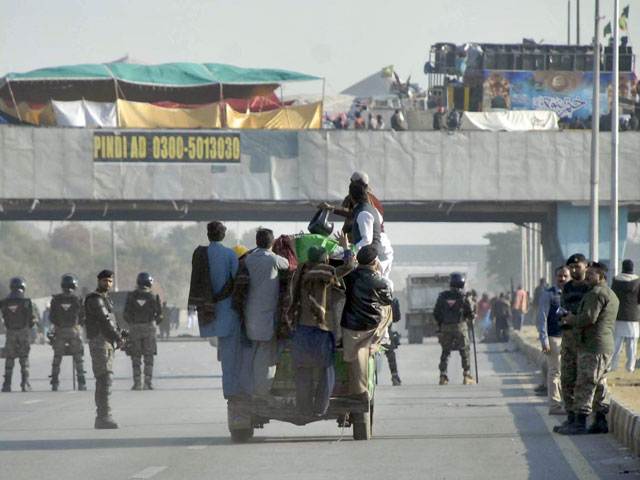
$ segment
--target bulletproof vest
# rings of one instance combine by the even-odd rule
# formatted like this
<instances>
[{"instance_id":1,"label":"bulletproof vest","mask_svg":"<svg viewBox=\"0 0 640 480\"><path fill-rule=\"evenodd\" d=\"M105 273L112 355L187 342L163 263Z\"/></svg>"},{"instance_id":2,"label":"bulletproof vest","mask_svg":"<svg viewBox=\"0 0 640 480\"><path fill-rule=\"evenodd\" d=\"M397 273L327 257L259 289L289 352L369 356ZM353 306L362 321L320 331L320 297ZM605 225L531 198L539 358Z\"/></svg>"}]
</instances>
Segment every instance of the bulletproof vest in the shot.
<instances>
[{"instance_id":1,"label":"bulletproof vest","mask_svg":"<svg viewBox=\"0 0 640 480\"><path fill-rule=\"evenodd\" d=\"M150 290L134 290L128 294L127 303L127 307L132 323L138 324L145 323L150 323L154 321L157 315L156 306L156 297Z\"/></svg>"},{"instance_id":2,"label":"bulletproof vest","mask_svg":"<svg viewBox=\"0 0 640 480\"><path fill-rule=\"evenodd\" d=\"M464 320L463 316L464 296L461 291L450 290L440 293L442 309L442 324L456 324L460 323Z\"/></svg>"},{"instance_id":3,"label":"bulletproof vest","mask_svg":"<svg viewBox=\"0 0 640 480\"><path fill-rule=\"evenodd\" d=\"M562 307L574 314L576 314L579 306L584 296L591 288L587 283L577 283L573 280L571 280L565 284L563 288L562 301Z\"/></svg>"},{"instance_id":4,"label":"bulletproof vest","mask_svg":"<svg viewBox=\"0 0 640 480\"><path fill-rule=\"evenodd\" d=\"M371 214L374 220L373 227L373 238L371 244L380 247L381 241L380 242L381 232L381 224L379 220L379 213L374 206L369 203L364 204L360 204L356 206L353 212L352 239L353 243L356 244L361 241L362 235L356 220L359 213L363 212L367 212Z\"/></svg>"},{"instance_id":5,"label":"bulletproof vest","mask_svg":"<svg viewBox=\"0 0 640 480\"><path fill-rule=\"evenodd\" d=\"M8 330L16 330L26 328L30 326L32 318L32 308L30 299L15 297L13 298L9 297L0 302L0 308L5 325Z\"/></svg>"},{"instance_id":6,"label":"bulletproof vest","mask_svg":"<svg viewBox=\"0 0 640 480\"><path fill-rule=\"evenodd\" d=\"M97 297L102 297L105 307L109 314L109 318L114 328L117 327L114 311L113 302L107 293L103 293L95 291L87 295L84 302L85 310L85 324L88 338L93 338L101 333L100 321L93 309L89 307L89 304L96 301Z\"/></svg>"},{"instance_id":7,"label":"bulletproof vest","mask_svg":"<svg viewBox=\"0 0 640 480\"><path fill-rule=\"evenodd\" d=\"M74 294L62 294L53 295L51 302L50 311L50 320L52 324L62 328L76 326L78 323L81 307L80 299Z\"/></svg>"}]
</instances>

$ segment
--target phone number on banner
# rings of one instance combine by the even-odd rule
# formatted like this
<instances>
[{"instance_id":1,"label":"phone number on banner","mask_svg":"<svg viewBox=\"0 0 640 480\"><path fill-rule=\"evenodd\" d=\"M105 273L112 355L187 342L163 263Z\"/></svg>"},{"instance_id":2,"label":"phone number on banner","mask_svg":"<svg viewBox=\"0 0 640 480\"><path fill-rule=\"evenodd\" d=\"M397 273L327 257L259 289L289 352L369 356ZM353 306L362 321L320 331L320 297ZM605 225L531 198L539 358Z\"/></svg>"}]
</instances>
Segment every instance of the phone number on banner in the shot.
<instances>
[{"instance_id":1,"label":"phone number on banner","mask_svg":"<svg viewBox=\"0 0 640 480\"><path fill-rule=\"evenodd\" d=\"M212 162L239 163L241 156L240 138L238 133L177 134L170 132L165 133L135 132L94 132L94 161L109 162Z\"/></svg>"}]
</instances>

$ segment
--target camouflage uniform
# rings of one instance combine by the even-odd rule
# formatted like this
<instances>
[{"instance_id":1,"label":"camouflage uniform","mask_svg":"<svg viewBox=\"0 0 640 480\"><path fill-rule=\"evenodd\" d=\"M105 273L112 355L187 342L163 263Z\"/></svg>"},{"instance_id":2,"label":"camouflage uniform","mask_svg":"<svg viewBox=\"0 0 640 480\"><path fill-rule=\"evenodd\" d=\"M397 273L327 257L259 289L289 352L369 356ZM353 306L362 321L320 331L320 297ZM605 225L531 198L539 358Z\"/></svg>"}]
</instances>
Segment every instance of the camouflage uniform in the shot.
<instances>
[{"instance_id":1,"label":"camouflage uniform","mask_svg":"<svg viewBox=\"0 0 640 480\"><path fill-rule=\"evenodd\" d=\"M619 301L616 295L605 283L594 286L584 297L575 316L569 321L576 333L578 355L577 360L578 371L574 392L574 413L588 415L594 410L602 415L608 412L609 402L606 381L606 375L610 369L614 346L614 329L619 306Z\"/></svg>"},{"instance_id":2,"label":"camouflage uniform","mask_svg":"<svg viewBox=\"0 0 640 480\"><path fill-rule=\"evenodd\" d=\"M156 325L162 321L162 309L159 296L153 294L149 288L143 287L130 292L127 297L124 312L124 318L130 327L130 338L127 344L127 353L131 356L134 382L134 389L142 389L141 376L142 356L144 356L144 389L151 389L151 380L152 382L154 356L157 352L156 335Z\"/></svg>"},{"instance_id":3,"label":"camouflage uniform","mask_svg":"<svg viewBox=\"0 0 640 480\"><path fill-rule=\"evenodd\" d=\"M576 332L572 329L563 330L561 349L561 385L562 395L565 406L565 410L569 413L575 413L574 408L574 391L578 373L577 366L577 357L578 357ZM590 287L585 283L578 283L573 279L563 286L562 298L561 303L563 308L575 314L585 294L589 291Z\"/></svg>"},{"instance_id":4,"label":"camouflage uniform","mask_svg":"<svg viewBox=\"0 0 640 480\"><path fill-rule=\"evenodd\" d=\"M114 342L121 342L121 337L116 325L113 303L108 293L96 290L87 296L85 300L85 319L93 370L96 381L95 403L96 403L98 419L111 419L110 399L113 374Z\"/></svg>"},{"instance_id":5,"label":"camouflage uniform","mask_svg":"<svg viewBox=\"0 0 640 480\"><path fill-rule=\"evenodd\" d=\"M4 349L5 357L5 373L2 391L10 391L12 374L16 358L18 358L21 366L21 386L23 391L30 391L29 376L29 358L31 329L37 324L31 299L24 298L23 292L12 291L8 297L0 302L0 308L6 329L6 340Z\"/></svg>"},{"instance_id":6,"label":"camouflage uniform","mask_svg":"<svg viewBox=\"0 0 640 480\"><path fill-rule=\"evenodd\" d=\"M470 378L471 363L470 358L470 344L467 321L473 319L473 304L461 289L452 288L439 294L433 314L439 326L439 341L442 347L442 352L439 366L441 377L446 378L449 357L452 350L459 350L465 378Z\"/></svg>"},{"instance_id":7,"label":"camouflage uniform","mask_svg":"<svg viewBox=\"0 0 640 480\"><path fill-rule=\"evenodd\" d=\"M72 354L76 371L79 388L82 390L86 389L86 383L83 358L84 350L82 335L82 325L84 325L84 310L80 298L71 292L65 292L53 296L51 302L50 319L55 328L52 344L54 355L52 364L51 385L55 391L59 384L59 376L62 357L66 354Z\"/></svg>"}]
</instances>

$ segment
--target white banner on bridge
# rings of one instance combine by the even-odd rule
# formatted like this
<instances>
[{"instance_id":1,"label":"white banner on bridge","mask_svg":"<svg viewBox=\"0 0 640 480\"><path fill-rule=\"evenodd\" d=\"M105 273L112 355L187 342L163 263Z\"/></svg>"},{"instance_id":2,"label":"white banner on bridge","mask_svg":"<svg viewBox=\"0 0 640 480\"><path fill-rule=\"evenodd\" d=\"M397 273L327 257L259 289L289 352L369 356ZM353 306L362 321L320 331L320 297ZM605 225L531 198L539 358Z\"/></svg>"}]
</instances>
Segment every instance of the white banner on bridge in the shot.
<instances>
[{"instance_id":1,"label":"white banner on bridge","mask_svg":"<svg viewBox=\"0 0 640 480\"><path fill-rule=\"evenodd\" d=\"M501 111L481 112L464 112L461 121L461 130L477 130L514 132L519 131L548 131L559 130L557 114L552 111L530 110L516 111L505 110Z\"/></svg>"}]
</instances>

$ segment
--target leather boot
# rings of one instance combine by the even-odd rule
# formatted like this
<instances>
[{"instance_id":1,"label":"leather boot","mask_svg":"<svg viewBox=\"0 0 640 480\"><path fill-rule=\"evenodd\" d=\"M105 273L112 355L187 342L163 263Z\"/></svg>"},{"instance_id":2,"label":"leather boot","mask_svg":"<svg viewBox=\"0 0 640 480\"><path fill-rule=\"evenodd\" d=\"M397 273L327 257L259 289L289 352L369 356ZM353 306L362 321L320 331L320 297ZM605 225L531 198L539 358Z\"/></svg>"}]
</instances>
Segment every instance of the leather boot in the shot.
<instances>
[{"instance_id":1,"label":"leather boot","mask_svg":"<svg viewBox=\"0 0 640 480\"><path fill-rule=\"evenodd\" d=\"M574 422L570 424L565 427L559 428L557 433L564 435L582 435L587 433L586 428L586 422L587 414L576 414Z\"/></svg>"},{"instance_id":2,"label":"leather boot","mask_svg":"<svg viewBox=\"0 0 640 480\"><path fill-rule=\"evenodd\" d=\"M465 371L463 375L463 384L466 385L471 385L476 384L475 380L471 377L471 373L469 371Z\"/></svg>"},{"instance_id":3,"label":"leather boot","mask_svg":"<svg viewBox=\"0 0 640 480\"><path fill-rule=\"evenodd\" d=\"M111 415L108 415L103 417L96 417L94 425L94 429L115 429L119 428L118 424L116 423Z\"/></svg>"},{"instance_id":4,"label":"leather boot","mask_svg":"<svg viewBox=\"0 0 640 480\"><path fill-rule=\"evenodd\" d=\"M391 378L393 387L394 386L401 386L402 384L401 380L398 374L396 373L397 374L393 374Z\"/></svg>"},{"instance_id":5,"label":"leather boot","mask_svg":"<svg viewBox=\"0 0 640 480\"><path fill-rule=\"evenodd\" d=\"M22 373L22 377L21 388L23 392L28 392L32 391L32 389L30 384L28 380L29 376L28 372L23 371Z\"/></svg>"},{"instance_id":6,"label":"leather boot","mask_svg":"<svg viewBox=\"0 0 640 480\"><path fill-rule=\"evenodd\" d=\"M51 377L51 381L50 382L52 391L58 391L59 384L59 380L58 375L53 374Z\"/></svg>"},{"instance_id":7,"label":"leather boot","mask_svg":"<svg viewBox=\"0 0 640 480\"><path fill-rule=\"evenodd\" d=\"M132 390L143 390L143 387L142 382L140 377L134 377L134 383L132 387Z\"/></svg>"},{"instance_id":8,"label":"leather boot","mask_svg":"<svg viewBox=\"0 0 640 480\"><path fill-rule=\"evenodd\" d=\"M77 376L78 386L78 390L81 391L86 391L87 389L85 376L83 375L79 375Z\"/></svg>"},{"instance_id":9,"label":"leather boot","mask_svg":"<svg viewBox=\"0 0 640 480\"><path fill-rule=\"evenodd\" d=\"M151 376L145 376L143 387L143 390L153 390L152 383L151 379L152 380Z\"/></svg>"},{"instance_id":10,"label":"leather boot","mask_svg":"<svg viewBox=\"0 0 640 480\"><path fill-rule=\"evenodd\" d=\"M141 378L142 374L141 363L141 357L132 357L132 365L133 377L134 383L131 390L142 390L143 388Z\"/></svg>"},{"instance_id":11,"label":"leather boot","mask_svg":"<svg viewBox=\"0 0 640 480\"><path fill-rule=\"evenodd\" d=\"M446 373L442 372L440 374L439 385L445 385L449 384L449 381L447 376Z\"/></svg>"},{"instance_id":12,"label":"leather boot","mask_svg":"<svg viewBox=\"0 0 640 480\"><path fill-rule=\"evenodd\" d=\"M2 387L2 392L11 392L11 379L10 375L8 378L5 374L4 381Z\"/></svg>"},{"instance_id":13,"label":"leather boot","mask_svg":"<svg viewBox=\"0 0 640 480\"><path fill-rule=\"evenodd\" d=\"M587 433L592 434L604 434L608 433L608 423L607 419L606 414L602 413L596 413L595 420L591 426L587 429Z\"/></svg>"},{"instance_id":14,"label":"leather boot","mask_svg":"<svg viewBox=\"0 0 640 480\"><path fill-rule=\"evenodd\" d=\"M567 419L561 424L553 427L553 431L558 434L559 429L562 428L566 427L571 424L575 421L575 414L572 412L568 412L567 415Z\"/></svg>"}]
</instances>

